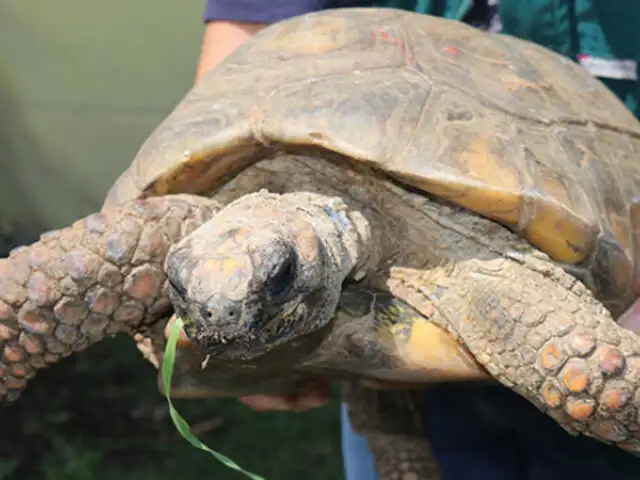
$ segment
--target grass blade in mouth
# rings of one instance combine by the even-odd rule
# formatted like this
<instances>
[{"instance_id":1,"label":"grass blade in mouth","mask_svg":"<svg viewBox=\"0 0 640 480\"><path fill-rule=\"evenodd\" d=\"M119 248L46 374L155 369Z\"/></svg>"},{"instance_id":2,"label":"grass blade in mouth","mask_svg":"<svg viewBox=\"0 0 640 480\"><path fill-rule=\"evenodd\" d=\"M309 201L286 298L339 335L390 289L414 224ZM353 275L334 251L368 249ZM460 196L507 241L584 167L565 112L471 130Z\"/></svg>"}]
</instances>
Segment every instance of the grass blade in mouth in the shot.
<instances>
[{"instance_id":1,"label":"grass blade in mouth","mask_svg":"<svg viewBox=\"0 0 640 480\"><path fill-rule=\"evenodd\" d=\"M226 466L243 474L252 480L264 480L264 478L243 469L236 463L226 456L211 449L200 440L192 434L188 423L179 413L175 408L170 397L171 391L171 383L175 360L177 340L184 323L182 319L178 317L172 326L166 346L162 366L162 377L165 388L165 395L169 406L170 416L175 426L179 432L191 445L212 455L219 461Z\"/></svg>"}]
</instances>

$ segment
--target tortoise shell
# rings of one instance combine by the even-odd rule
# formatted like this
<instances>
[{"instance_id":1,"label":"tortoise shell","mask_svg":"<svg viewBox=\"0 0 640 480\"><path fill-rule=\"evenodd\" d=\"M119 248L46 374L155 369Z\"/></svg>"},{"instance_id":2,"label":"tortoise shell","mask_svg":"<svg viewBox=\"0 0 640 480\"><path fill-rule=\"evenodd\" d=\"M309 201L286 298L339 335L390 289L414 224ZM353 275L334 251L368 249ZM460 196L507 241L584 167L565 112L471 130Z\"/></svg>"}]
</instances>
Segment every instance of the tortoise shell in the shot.
<instances>
[{"instance_id":1,"label":"tortoise shell","mask_svg":"<svg viewBox=\"0 0 640 480\"><path fill-rule=\"evenodd\" d=\"M607 306L617 312L640 294L636 263L638 217L635 196L640 190L640 123L607 88L572 61L535 44L504 35L483 32L459 22L391 9L355 8L317 12L274 24L254 37L199 82L148 139L132 163L109 192L104 209L134 198L169 194L210 192L239 170L280 149L301 146L314 149L319 157L333 152L386 172L394 181L464 207L515 230L555 260L576 271Z\"/></svg>"}]
</instances>

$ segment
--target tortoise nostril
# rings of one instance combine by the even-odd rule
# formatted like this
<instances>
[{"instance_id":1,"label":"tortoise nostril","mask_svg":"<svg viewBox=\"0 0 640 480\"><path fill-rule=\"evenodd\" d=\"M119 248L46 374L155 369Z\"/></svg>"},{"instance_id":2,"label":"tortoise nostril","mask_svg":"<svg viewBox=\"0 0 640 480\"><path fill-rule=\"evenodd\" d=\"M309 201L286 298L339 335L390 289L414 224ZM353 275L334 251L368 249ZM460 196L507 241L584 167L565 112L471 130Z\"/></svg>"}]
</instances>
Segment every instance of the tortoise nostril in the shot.
<instances>
[{"instance_id":1,"label":"tortoise nostril","mask_svg":"<svg viewBox=\"0 0 640 480\"><path fill-rule=\"evenodd\" d=\"M202 316L208 320L213 322L217 321L224 324L234 323L240 320L242 313L242 309L237 303L226 298L222 297L216 295L207 302L203 309Z\"/></svg>"},{"instance_id":2,"label":"tortoise nostril","mask_svg":"<svg viewBox=\"0 0 640 480\"><path fill-rule=\"evenodd\" d=\"M239 320L240 316L240 310L238 307L235 306L231 307L225 308L223 312L221 312L221 317L225 318L226 320L230 322Z\"/></svg>"}]
</instances>

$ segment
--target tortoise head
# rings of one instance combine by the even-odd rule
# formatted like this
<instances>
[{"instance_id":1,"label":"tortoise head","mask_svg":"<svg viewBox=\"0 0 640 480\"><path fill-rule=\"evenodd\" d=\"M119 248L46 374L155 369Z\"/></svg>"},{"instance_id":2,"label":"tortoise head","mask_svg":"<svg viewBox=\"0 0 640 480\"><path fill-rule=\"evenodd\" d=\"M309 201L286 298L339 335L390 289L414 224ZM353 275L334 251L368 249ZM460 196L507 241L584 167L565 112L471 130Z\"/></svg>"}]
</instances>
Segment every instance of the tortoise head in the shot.
<instances>
[{"instance_id":1,"label":"tortoise head","mask_svg":"<svg viewBox=\"0 0 640 480\"><path fill-rule=\"evenodd\" d=\"M187 336L217 358L248 360L264 354L275 347L321 328L330 321L338 302L343 277L336 273L336 261L328 254L322 238L309 214L284 201L278 195L252 194L230 204L215 217L172 248L165 265L172 300L176 313L183 319Z\"/></svg>"}]
</instances>

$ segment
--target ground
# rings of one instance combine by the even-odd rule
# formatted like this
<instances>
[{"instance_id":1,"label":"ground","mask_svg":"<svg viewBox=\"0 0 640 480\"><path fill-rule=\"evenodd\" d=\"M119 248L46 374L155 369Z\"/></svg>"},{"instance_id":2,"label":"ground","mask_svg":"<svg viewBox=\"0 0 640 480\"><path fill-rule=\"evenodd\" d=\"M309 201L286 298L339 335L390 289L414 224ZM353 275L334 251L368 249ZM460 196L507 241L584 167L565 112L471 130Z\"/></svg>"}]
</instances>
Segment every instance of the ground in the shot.
<instances>
[{"instance_id":1,"label":"ground","mask_svg":"<svg viewBox=\"0 0 640 480\"><path fill-rule=\"evenodd\" d=\"M1 410L0 417L3 433L0 437L0 480L16 479L27 480L165 480L183 478L241 479L245 477L224 467L208 454L194 448L181 438L169 417L165 399L156 390L155 370L142 359L129 337L118 337L64 360L36 376L16 403ZM305 413L255 413L233 400L218 401L175 401L176 407L191 424L217 418L223 422L222 426L198 436L209 446L229 456L243 467L270 480L312 478L320 480L341 478L338 405L335 399L328 407Z\"/></svg>"}]
</instances>

